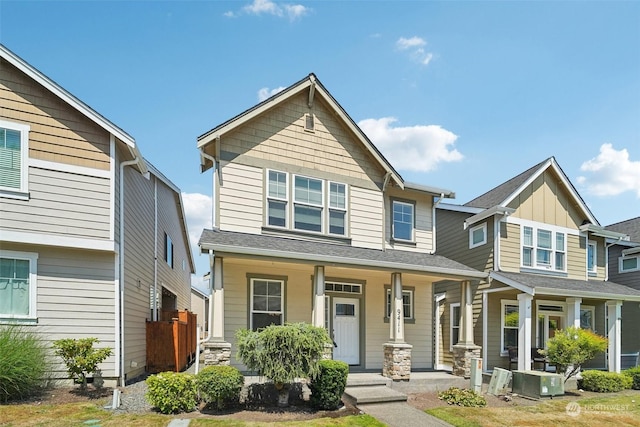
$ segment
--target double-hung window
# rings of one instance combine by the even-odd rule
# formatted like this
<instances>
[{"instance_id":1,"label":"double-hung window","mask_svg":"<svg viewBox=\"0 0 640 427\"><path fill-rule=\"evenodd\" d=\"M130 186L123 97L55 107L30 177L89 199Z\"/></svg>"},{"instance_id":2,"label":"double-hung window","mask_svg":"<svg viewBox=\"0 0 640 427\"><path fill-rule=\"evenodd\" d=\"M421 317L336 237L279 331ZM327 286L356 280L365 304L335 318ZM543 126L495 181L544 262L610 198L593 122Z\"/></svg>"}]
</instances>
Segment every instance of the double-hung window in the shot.
<instances>
[{"instance_id":1,"label":"double-hung window","mask_svg":"<svg viewBox=\"0 0 640 427\"><path fill-rule=\"evenodd\" d=\"M393 219L392 230L392 238L398 240L413 241L414 219L414 204L400 201L392 201L392 208Z\"/></svg>"},{"instance_id":2,"label":"double-hung window","mask_svg":"<svg viewBox=\"0 0 640 427\"><path fill-rule=\"evenodd\" d=\"M507 352L509 347L518 347L519 313L518 301L502 301L501 304L502 308L501 317L501 338L502 344L501 346L503 354Z\"/></svg>"},{"instance_id":3,"label":"double-hung window","mask_svg":"<svg viewBox=\"0 0 640 427\"><path fill-rule=\"evenodd\" d=\"M454 303L450 305L450 351L452 351L454 346L459 342L459 337L461 318L461 310L460 303Z\"/></svg>"},{"instance_id":4,"label":"double-hung window","mask_svg":"<svg viewBox=\"0 0 640 427\"><path fill-rule=\"evenodd\" d=\"M404 319L414 319L413 309L414 311L413 296L413 290L402 290L403 310L403 315ZM386 292L386 317L389 318L391 313L391 289L387 287Z\"/></svg>"},{"instance_id":5,"label":"double-hung window","mask_svg":"<svg viewBox=\"0 0 640 427\"><path fill-rule=\"evenodd\" d=\"M565 233L542 228L536 228L528 226L522 226L522 266L527 267L565 271L566 269L566 237Z\"/></svg>"},{"instance_id":6,"label":"double-hung window","mask_svg":"<svg viewBox=\"0 0 640 427\"><path fill-rule=\"evenodd\" d=\"M267 207L268 212L267 217L267 224L271 226L282 227L287 227L287 210L288 198L287 173L270 170L268 172Z\"/></svg>"},{"instance_id":7,"label":"double-hung window","mask_svg":"<svg viewBox=\"0 0 640 427\"><path fill-rule=\"evenodd\" d=\"M284 316L284 280L256 279L250 280L251 288L251 311L250 326L253 331L272 325L279 325L283 324Z\"/></svg>"},{"instance_id":8,"label":"double-hung window","mask_svg":"<svg viewBox=\"0 0 640 427\"><path fill-rule=\"evenodd\" d=\"M0 318L19 319L32 319L36 317L36 309L37 263L38 253L31 253L8 251L0 251Z\"/></svg>"},{"instance_id":9,"label":"double-hung window","mask_svg":"<svg viewBox=\"0 0 640 427\"><path fill-rule=\"evenodd\" d=\"M346 234L345 220L346 216L346 185L329 181L329 234L344 235Z\"/></svg>"},{"instance_id":10,"label":"double-hung window","mask_svg":"<svg viewBox=\"0 0 640 427\"><path fill-rule=\"evenodd\" d=\"M295 176L294 181L294 229L304 231L323 232L322 224L323 212L323 182L322 180L299 176Z\"/></svg>"},{"instance_id":11,"label":"double-hung window","mask_svg":"<svg viewBox=\"0 0 640 427\"><path fill-rule=\"evenodd\" d=\"M11 197L22 197L19 193L28 193L28 140L29 126L6 121L0 119L0 195Z\"/></svg>"},{"instance_id":12,"label":"double-hung window","mask_svg":"<svg viewBox=\"0 0 640 427\"><path fill-rule=\"evenodd\" d=\"M597 246L595 242L588 242L587 249L587 269L589 273L597 273Z\"/></svg>"}]
</instances>

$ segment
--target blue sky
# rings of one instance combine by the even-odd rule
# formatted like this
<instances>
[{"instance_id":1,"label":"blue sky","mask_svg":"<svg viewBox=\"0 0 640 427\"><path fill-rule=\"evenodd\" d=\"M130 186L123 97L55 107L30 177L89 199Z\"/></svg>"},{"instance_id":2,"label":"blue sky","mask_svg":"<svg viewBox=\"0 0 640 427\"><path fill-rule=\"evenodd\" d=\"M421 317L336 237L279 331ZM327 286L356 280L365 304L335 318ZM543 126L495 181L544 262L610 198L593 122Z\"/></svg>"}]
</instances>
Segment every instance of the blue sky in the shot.
<instances>
[{"instance_id":1,"label":"blue sky","mask_svg":"<svg viewBox=\"0 0 640 427\"><path fill-rule=\"evenodd\" d=\"M142 154L182 189L193 242L210 220L211 173L200 174L196 137L250 107L264 98L313 72L408 181L456 190L456 203L464 203L548 157L554 156L603 226L640 215L640 2L523 2L477 1L470 2L366 1L337 2L207 1L0 2L0 42L137 139ZM206 273L207 258L195 255L199 275Z\"/></svg>"}]
</instances>

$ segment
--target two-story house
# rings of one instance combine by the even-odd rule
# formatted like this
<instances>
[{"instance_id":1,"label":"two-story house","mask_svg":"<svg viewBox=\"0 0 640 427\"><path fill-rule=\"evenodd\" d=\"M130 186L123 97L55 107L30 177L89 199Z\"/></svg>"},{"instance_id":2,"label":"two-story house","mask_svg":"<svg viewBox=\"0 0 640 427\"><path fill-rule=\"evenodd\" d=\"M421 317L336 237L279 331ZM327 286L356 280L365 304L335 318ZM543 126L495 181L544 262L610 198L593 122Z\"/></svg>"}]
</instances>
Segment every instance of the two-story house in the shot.
<instances>
[{"instance_id":1,"label":"two-story house","mask_svg":"<svg viewBox=\"0 0 640 427\"><path fill-rule=\"evenodd\" d=\"M308 322L328 330L335 343L333 357L348 363L354 371L375 370L395 379L408 378L411 369L430 369L434 367L433 316L433 282L446 279L468 288L470 281L485 278L486 274L436 254L434 214L436 201L452 195L452 191L406 183L316 77L311 74L296 83L198 137L202 171L213 170L213 228L204 230L199 243L202 252L210 255L212 298L211 338L207 344L206 363L228 363L243 368L234 351L236 329L243 328L255 329L287 322Z\"/></svg>"},{"instance_id":2,"label":"two-story house","mask_svg":"<svg viewBox=\"0 0 640 427\"><path fill-rule=\"evenodd\" d=\"M495 367L510 368L511 362L521 369L531 369L532 349L543 348L557 330L570 326L588 328L610 339L607 354L593 361L591 366L620 371L621 347L639 345L621 334L621 323L626 322L622 309L637 310L640 297L640 290L607 280L607 239L626 239L626 234L604 228L598 222L556 161L552 156L464 205L442 204L437 206L437 252L442 255L488 273L488 280L472 287L474 342L481 346L485 370L491 370ZM444 366L452 363L450 349L457 339L461 315L459 287L440 282L434 289L440 300L438 337L442 337L439 347L439 356Z\"/></svg>"},{"instance_id":3,"label":"two-story house","mask_svg":"<svg viewBox=\"0 0 640 427\"><path fill-rule=\"evenodd\" d=\"M190 302L190 275L194 270L180 190L143 158L132 137L6 48L0 45L0 324L19 324L42 335L47 344L62 338L97 337L101 346L113 349L113 355L100 366L103 378L109 383L122 383L143 373L146 365L145 320L157 318L159 309L188 309ZM56 364L54 375L60 378L68 376L63 365Z\"/></svg>"}]
</instances>

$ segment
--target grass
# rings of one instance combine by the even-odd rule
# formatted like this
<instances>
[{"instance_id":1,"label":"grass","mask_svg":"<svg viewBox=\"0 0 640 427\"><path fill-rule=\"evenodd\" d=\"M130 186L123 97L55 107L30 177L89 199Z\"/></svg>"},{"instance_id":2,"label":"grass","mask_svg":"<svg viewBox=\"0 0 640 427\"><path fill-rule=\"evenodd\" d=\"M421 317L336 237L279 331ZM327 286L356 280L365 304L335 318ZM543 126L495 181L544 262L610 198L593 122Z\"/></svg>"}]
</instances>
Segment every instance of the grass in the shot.
<instances>
[{"instance_id":1,"label":"grass","mask_svg":"<svg viewBox=\"0 0 640 427\"><path fill-rule=\"evenodd\" d=\"M163 427L167 426L171 419L181 417L156 414L116 414L100 407L107 401L100 404L90 403L73 403L54 405L38 405L34 404L6 405L0 406L0 427L30 427L34 426L65 427L72 425L79 425L107 427ZM383 427L384 425L372 417L365 415L358 415L335 418L322 418L311 420L271 423L245 422L233 420L216 420L203 418L192 419L190 426L252 427L267 426L297 426L301 425L316 427L334 426L339 427L345 426L366 427Z\"/></svg>"},{"instance_id":2,"label":"grass","mask_svg":"<svg viewBox=\"0 0 640 427\"><path fill-rule=\"evenodd\" d=\"M554 425L571 426L599 427L603 425L629 426L640 427L640 393L634 392L628 392L614 396L585 398L576 400L562 399L547 400L533 406L489 407L481 408L467 408L454 406L440 407L425 411L457 427L512 427L517 426L538 427L546 427Z\"/></svg>"}]
</instances>

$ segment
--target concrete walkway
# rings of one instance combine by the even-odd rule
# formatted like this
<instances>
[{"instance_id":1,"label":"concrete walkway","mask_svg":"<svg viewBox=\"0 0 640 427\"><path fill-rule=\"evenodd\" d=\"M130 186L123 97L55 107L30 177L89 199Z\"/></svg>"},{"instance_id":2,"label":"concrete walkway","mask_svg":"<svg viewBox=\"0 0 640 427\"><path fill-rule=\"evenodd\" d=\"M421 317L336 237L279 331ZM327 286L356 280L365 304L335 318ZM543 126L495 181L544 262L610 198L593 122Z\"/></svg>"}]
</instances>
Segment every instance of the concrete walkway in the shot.
<instances>
[{"instance_id":1,"label":"concrete walkway","mask_svg":"<svg viewBox=\"0 0 640 427\"><path fill-rule=\"evenodd\" d=\"M387 403L361 404L357 407L367 414L386 424L390 427L428 427L432 426L443 427L451 427L451 425L441 420L415 408L404 402L391 402Z\"/></svg>"}]
</instances>

